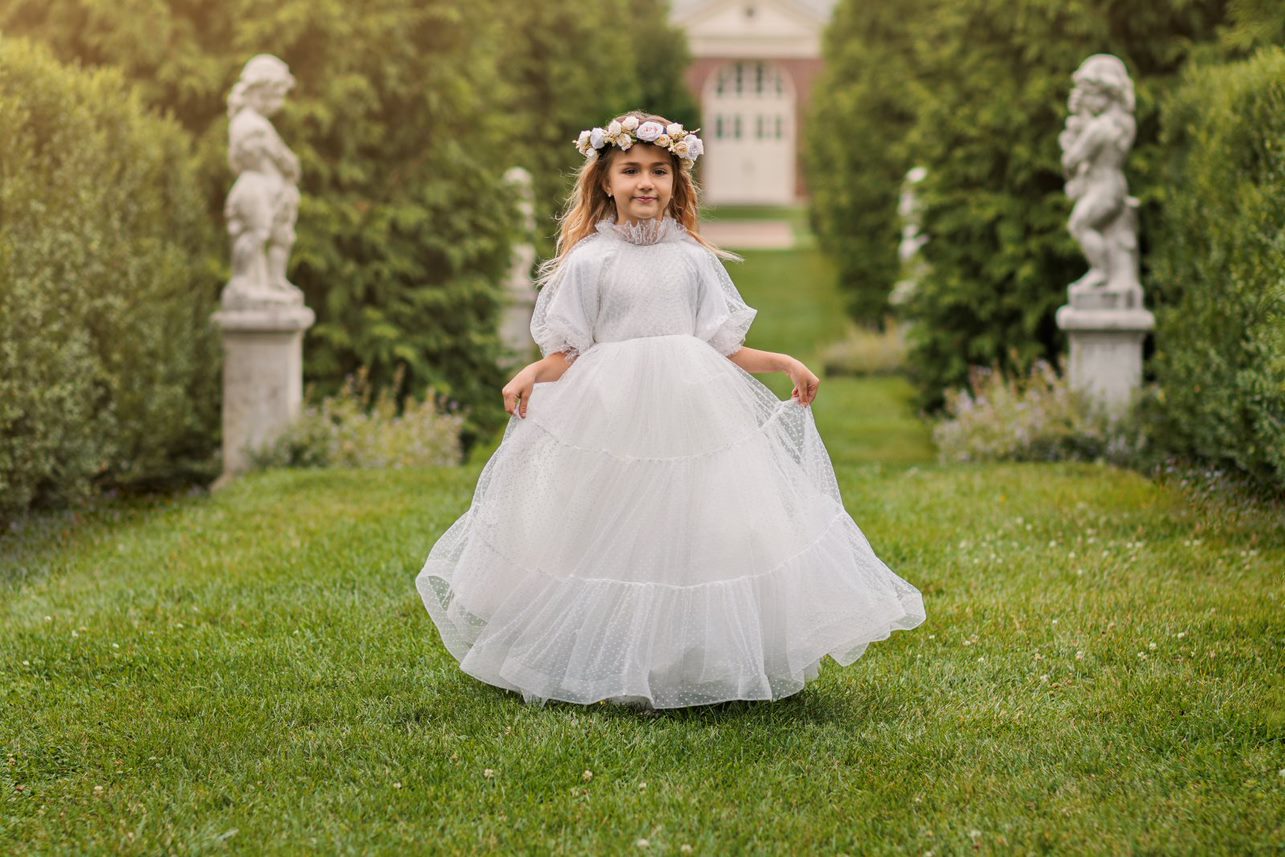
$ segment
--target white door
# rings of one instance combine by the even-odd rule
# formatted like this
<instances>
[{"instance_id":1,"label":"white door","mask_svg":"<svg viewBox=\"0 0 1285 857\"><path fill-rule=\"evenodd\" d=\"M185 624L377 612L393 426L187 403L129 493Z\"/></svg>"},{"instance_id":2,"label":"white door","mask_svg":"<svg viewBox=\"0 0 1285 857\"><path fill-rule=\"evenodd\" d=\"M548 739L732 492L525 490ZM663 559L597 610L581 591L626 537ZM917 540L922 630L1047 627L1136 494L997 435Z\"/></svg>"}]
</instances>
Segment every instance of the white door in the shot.
<instances>
[{"instance_id":1,"label":"white door","mask_svg":"<svg viewBox=\"0 0 1285 857\"><path fill-rule=\"evenodd\" d=\"M771 63L760 61L738 61L725 64L708 79L702 101L703 125L701 137L705 144L705 153L701 158L703 198L711 204L792 204L795 200L795 93L789 77Z\"/></svg>"}]
</instances>

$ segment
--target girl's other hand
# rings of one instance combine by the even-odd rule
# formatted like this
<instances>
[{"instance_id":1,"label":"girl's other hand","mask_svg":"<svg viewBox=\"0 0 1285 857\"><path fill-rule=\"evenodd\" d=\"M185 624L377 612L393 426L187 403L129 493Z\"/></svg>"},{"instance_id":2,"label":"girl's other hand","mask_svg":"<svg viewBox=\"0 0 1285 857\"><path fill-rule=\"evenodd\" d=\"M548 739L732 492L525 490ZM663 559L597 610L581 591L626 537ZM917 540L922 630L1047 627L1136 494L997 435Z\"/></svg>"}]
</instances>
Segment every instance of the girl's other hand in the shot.
<instances>
[{"instance_id":1,"label":"girl's other hand","mask_svg":"<svg viewBox=\"0 0 1285 857\"><path fill-rule=\"evenodd\" d=\"M809 405L816 397L820 382L818 377L814 374L800 361L794 358L785 372L795 385L791 395L795 399L802 405Z\"/></svg>"},{"instance_id":2,"label":"girl's other hand","mask_svg":"<svg viewBox=\"0 0 1285 857\"><path fill-rule=\"evenodd\" d=\"M533 365L529 365L518 372L502 389L505 411L512 416L516 414L521 418L525 418L529 402L536 379L536 371Z\"/></svg>"}]
</instances>

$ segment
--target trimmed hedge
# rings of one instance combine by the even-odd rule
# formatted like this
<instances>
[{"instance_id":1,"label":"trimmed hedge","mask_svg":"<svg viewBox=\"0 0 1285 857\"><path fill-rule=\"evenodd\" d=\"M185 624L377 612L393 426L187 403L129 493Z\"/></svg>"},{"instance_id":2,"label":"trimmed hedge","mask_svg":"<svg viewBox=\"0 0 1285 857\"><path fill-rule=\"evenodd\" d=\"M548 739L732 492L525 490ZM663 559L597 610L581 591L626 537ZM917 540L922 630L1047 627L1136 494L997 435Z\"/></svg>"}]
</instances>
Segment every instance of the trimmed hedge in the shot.
<instances>
[{"instance_id":1,"label":"trimmed hedge","mask_svg":"<svg viewBox=\"0 0 1285 857\"><path fill-rule=\"evenodd\" d=\"M215 476L219 411L218 342L209 320L218 279L209 257L218 235L212 231L191 163L190 139L174 121L151 116L117 71L87 71L61 65L46 50L21 40L0 37L0 124L6 139L0 150L0 519L16 515L29 507L62 504L85 497L101 486L148 487Z\"/></svg>"},{"instance_id":2,"label":"trimmed hedge","mask_svg":"<svg viewBox=\"0 0 1285 857\"><path fill-rule=\"evenodd\" d=\"M934 0L906 0L896 3L840 2L824 35L826 64L814 90L805 140L804 160L811 195L810 220L821 248L837 262L841 287L850 317L869 326L880 326L889 312L889 294L899 275L900 224L896 213L901 183L912 164L902 142L914 122L913 19L929 7Z\"/></svg>"},{"instance_id":3,"label":"trimmed hedge","mask_svg":"<svg viewBox=\"0 0 1285 857\"><path fill-rule=\"evenodd\" d=\"M1261 49L1251 60L1220 66L1193 69L1166 105L1163 140L1173 153L1148 292L1158 297L1156 351L1152 364L1163 395L1162 429L1155 436L1177 453L1195 456L1243 472L1261 486L1285 494L1285 47Z\"/></svg>"}]
</instances>

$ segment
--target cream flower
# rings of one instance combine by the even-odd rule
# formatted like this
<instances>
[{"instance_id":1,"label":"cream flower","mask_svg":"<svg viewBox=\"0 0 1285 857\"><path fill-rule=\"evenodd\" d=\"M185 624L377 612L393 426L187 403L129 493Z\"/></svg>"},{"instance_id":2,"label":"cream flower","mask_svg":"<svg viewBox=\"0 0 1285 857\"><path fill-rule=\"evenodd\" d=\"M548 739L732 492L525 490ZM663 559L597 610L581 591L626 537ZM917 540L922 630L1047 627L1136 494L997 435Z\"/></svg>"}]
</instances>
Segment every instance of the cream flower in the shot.
<instances>
[{"instance_id":1,"label":"cream flower","mask_svg":"<svg viewBox=\"0 0 1285 857\"><path fill-rule=\"evenodd\" d=\"M613 120L607 127L607 134L610 136L615 136L619 135L622 129L622 125L619 121Z\"/></svg>"},{"instance_id":2,"label":"cream flower","mask_svg":"<svg viewBox=\"0 0 1285 857\"><path fill-rule=\"evenodd\" d=\"M658 123L650 121L641 124L637 129L636 135L638 139L644 142L652 142L662 135L664 131L663 127Z\"/></svg>"},{"instance_id":3,"label":"cream flower","mask_svg":"<svg viewBox=\"0 0 1285 857\"><path fill-rule=\"evenodd\" d=\"M631 115L624 118L621 123L622 128L627 131L635 131L639 126L639 119L635 116Z\"/></svg>"},{"instance_id":4,"label":"cream flower","mask_svg":"<svg viewBox=\"0 0 1285 857\"><path fill-rule=\"evenodd\" d=\"M678 123L671 123L665 127L665 133L670 136L675 136L683 132L684 130L682 125Z\"/></svg>"},{"instance_id":5,"label":"cream flower","mask_svg":"<svg viewBox=\"0 0 1285 857\"><path fill-rule=\"evenodd\" d=\"M669 148L673 153L681 158L684 158L688 156L689 148L687 141L679 141Z\"/></svg>"},{"instance_id":6,"label":"cream flower","mask_svg":"<svg viewBox=\"0 0 1285 857\"><path fill-rule=\"evenodd\" d=\"M671 138L667 135L661 135L654 140L654 144L663 148L668 148L672 143Z\"/></svg>"}]
</instances>

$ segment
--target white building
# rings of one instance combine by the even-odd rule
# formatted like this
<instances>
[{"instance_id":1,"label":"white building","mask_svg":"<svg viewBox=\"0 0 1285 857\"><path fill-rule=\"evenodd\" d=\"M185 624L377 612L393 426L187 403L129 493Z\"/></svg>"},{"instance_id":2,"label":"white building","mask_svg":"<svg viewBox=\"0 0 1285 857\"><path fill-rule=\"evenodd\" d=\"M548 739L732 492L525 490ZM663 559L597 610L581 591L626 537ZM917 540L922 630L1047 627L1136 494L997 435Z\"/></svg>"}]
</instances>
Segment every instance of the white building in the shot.
<instances>
[{"instance_id":1,"label":"white building","mask_svg":"<svg viewBox=\"0 0 1285 857\"><path fill-rule=\"evenodd\" d=\"M705 201L711 204L791 204L806 196L801 167L802 126L814 81L821 69L821 34L830 18L835 0L672 0L671 21L686 31L693 59L686 78L700 105L705 153L700 160L700 178Z\"/></svg>"}]
</instances>

